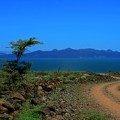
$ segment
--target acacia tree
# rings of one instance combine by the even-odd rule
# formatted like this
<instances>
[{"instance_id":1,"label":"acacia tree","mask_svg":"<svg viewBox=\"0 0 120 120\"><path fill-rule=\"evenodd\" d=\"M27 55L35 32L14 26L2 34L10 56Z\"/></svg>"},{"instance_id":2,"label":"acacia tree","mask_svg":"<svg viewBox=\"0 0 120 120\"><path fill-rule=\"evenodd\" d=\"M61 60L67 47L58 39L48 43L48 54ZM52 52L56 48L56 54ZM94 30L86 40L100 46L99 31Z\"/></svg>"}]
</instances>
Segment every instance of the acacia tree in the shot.
<instances>
[{"instance_id":1,"label":"acacia tree","mask_svg":"<svg viewBox=\"0 0 120 120\"><path fill-rule=\"evenodd\" d=\"M23 40L21 39L16 42L10 42L10 47L13 51L12 52L16 57L16 59L14 60L7 60L3 63L3 67L2 70L6 73L7 77L7 79L9 83L10 84L14 83L15 84L19 79L20 81L24 78L23 77L28 70L30 69L31 65L31 63L29 62L22 61L20 60L24 53L28 48L29 47L33 46L37 44L43 44L43 43L35 39L37 38L33 37L31 38L30 38L27 40Z\"/></svg>"}]
</instances>

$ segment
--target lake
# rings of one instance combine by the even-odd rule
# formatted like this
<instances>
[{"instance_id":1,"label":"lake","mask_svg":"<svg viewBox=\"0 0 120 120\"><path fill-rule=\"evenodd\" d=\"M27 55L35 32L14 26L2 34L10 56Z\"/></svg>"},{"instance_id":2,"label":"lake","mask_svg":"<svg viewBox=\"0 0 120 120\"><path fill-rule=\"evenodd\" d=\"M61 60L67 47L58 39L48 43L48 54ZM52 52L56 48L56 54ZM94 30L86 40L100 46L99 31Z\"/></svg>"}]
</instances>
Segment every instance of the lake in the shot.
<instances>
[{"instance_id":1,"label":"lake","mask_svg":"<svg viewBox=\"0 0 120 120\"><path fill-rule=\"evenodd\" d=\"M31 70L38 71L59 71L57 70L64 71L83 71L94 72L101 73L111 71L120 71L120 59L103 58L89 58L73 59L62 59L64 58L59 59L55 58L57 59L50 58L52 59L40 59L38 58L32 59L24 58L26 59L22 59L26 61L31 61L32 63L32 65ZM0 66L1 68L1 63Z\"/></svg>"}]
</instances>

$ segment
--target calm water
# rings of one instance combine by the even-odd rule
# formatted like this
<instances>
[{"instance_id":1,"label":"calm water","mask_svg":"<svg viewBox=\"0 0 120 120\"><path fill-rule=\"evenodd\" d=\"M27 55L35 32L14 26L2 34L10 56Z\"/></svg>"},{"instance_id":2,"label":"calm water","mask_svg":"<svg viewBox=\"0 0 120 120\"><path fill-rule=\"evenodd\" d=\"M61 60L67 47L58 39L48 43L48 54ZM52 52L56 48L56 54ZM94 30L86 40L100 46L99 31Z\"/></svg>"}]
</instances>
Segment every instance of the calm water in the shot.
<instances>
[{"instance_id":1,"label":"calm water","mask_svg":"<svg viewBox=\"0 0 120 120\"><path fill-rule=\"evenodd\" d=\"M55 71L59 69L59 70L64 71L84 71L97 72L101 72L116 71L120 71L120 59L109 59L97 58L91 59L85 58L87 59L25 59L23 60L30 61L33 63L32 66L31 70L39 71L37 70L44 71ZM0 66L1 68L1 64Z\"/></svg>"}]
</instances>

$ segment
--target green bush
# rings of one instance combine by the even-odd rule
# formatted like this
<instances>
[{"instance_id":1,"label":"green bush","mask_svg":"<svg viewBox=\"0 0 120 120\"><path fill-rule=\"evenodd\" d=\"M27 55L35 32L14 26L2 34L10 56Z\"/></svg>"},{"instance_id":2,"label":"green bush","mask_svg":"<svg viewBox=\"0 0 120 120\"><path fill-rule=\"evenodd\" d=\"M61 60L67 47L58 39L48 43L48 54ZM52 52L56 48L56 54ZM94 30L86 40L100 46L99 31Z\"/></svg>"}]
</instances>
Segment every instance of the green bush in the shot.
<instances>
[{"instance_id":1,"label":"green bush","mask_svg":"<svg viewBox=\"0 0 120 120\"><path fill-rule=\"evenodd\" d=\"M109 118L109 116L107 115L105 115L95 111L96 110L88 110L87 112L86 110L85 116L86 114L85 119L86 120L108 120Z\"/></svg>"},{"instance_id":2,"label":"green bush","mask_svg":"<svg viewBox=\"0 0 120 120\"><path fill-rule=\"evenodd\" d=\"M41 109L45 106L36 105L38 106L33 106L31 105L29 100L27 100L23 107L22 111L20 112L18 116L19 116L18 119L19 120L42 120L41 116L42 117L39 113L34 112Z\"/></svg>"},{"instance_id":3,"label":"green bush","mask_svg":"<svg viewBox=\"0 0 120 120\"><path fill-rule=\"evenodd\" d=\"M23 61L20 61L20 60L24 53L27 49L27 48L37 44L42 44L42 42L37 41L36 38L32 37L34 38L31 38L27 40L19 40L16 42L11 42L10 45L10 49L11 47L13 51L12 52L16 57L16 59L14 60L2 60L3 64L2 72L3 70L6 76L6 80L7 80L9 84L16 84L17 82L22 80L24 75L26 74L29 69L30 71L31 63Z\"/></svg>"}]
</instances>

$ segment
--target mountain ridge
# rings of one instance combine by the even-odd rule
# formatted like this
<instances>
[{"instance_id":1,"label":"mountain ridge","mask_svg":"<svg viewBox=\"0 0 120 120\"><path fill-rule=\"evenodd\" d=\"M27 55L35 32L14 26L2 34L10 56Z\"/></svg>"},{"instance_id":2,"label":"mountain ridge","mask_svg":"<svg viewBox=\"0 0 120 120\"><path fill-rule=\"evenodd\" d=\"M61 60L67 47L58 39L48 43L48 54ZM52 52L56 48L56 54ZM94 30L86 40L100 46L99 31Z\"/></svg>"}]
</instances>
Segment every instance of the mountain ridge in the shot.
<instances>
[{"instance_id":1,"label":"mountain ridge","mask_svg":"<svg viewBox=\"0 0 120 120\"><path fill-rule=\"evenodd\" d=\"M120 52L116 51L113 51L109 49L107 50L97 50L92 48L82 49L77 49L67 48L65 49L60 50L54 49L49 51L45 51L39 50L33 52L27 53L25 53L23 57L32 58L120 58ZM5 57L14 57L14 55L10 54L0 54L0 58Z\"/></svg>"}]
</instances>

